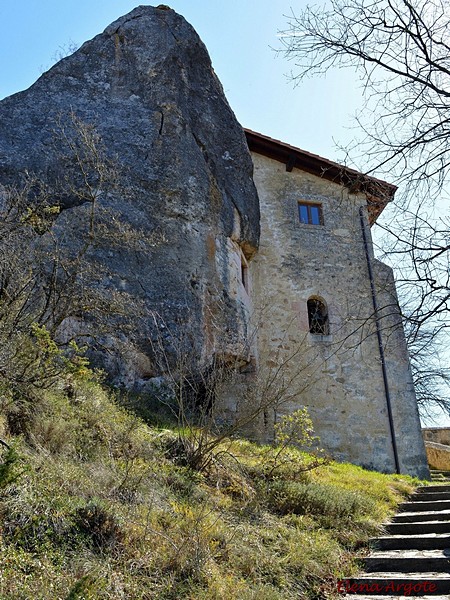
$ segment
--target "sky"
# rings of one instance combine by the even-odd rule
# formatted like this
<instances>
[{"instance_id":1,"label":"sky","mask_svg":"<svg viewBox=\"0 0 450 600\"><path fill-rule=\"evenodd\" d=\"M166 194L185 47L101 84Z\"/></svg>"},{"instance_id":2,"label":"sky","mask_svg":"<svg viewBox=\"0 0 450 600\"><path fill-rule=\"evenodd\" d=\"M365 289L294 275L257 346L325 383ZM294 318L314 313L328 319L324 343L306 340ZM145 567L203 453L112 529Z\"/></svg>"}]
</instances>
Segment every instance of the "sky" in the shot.
<instances>
[{"instance_id":1,"label":"sky","mask_svg":"<svg viewBox=\"0 0 450 600\"><path fill-rule=\"evenodd\" d=\"M281 49L280 32L287 28L288 16L297 13L308 4L306 0L166 0L172 8L184 16L196 29L209 51L215 71L222 83L227 98L239 121L243 126L336 161L342 160L342 155L336 146L347 144L352 138L352 116L362 105L362 98L357 79L353 73L345 70L328 74L326 78L309 79L296 87L289 75L296 66L275 49ZM140 2L124 0L25 0L20 1L0 0L0 21L3 25L0 40L0 99L27 88L73 46L77 46L101 32L112 22L137 6ZM450 425L450 420L444 421L440 416L437 423ZM142 2L140 4L157 6L159 2Z\"/></svg>"}]
</instances>

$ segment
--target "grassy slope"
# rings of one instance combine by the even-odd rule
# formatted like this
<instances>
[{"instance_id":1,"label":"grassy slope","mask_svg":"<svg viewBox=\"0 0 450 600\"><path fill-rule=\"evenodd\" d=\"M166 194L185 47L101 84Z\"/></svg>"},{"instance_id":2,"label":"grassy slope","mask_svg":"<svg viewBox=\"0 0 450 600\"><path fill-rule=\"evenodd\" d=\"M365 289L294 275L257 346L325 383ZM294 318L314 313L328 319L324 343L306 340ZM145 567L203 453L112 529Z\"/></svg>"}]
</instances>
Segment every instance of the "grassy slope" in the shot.
<instances>
[{"instance_id":1,"label":"grassy slope","mask_svg":"<svg viewBox=\"0 0 450 600\"><path fill-rule=\"evenodd\" d=\"M151 428L119 407L97 383L85 380L71 386L70 393L56 388L43 394L32 411L27 408L25 436L10 436L5 418L4 437L15 446L13 451L3 453L3 464L0 468L1 557L0 592L1 600L116 599L280 600L334 598L337 578L354 573L365 543L405 494L413 490L413 479L372 473L351 465L332 463L308 473L299 472L308 459L300 452L290 450L288 460L268 476L273 464L273 450L240 440L226 441L218 449L208 472L201 474L179 465L174 457L176 432Z\"/></svg>"}]
</instances>

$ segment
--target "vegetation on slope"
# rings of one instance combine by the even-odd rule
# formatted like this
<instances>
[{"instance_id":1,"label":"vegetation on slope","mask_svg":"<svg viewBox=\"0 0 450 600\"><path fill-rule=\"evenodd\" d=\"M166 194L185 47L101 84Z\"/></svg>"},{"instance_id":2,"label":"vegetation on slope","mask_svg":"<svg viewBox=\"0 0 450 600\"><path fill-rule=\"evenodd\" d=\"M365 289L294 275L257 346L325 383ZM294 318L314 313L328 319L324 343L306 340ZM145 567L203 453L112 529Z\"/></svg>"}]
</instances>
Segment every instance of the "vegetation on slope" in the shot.
<instances>
[{"instance_id":1,"label":"vegetation on slope","mask_svg":"<svg viewBox=\"0 0 450 600\"><path fill-rule=\"evenodd\" d=\"M331 463L306 472L305 465L313 459L293 448L272 448L237 439L225 439L216 448L207 469L200 473L184 465L179 441L186 432L149 426L119 404L116 397L102 385L76 353L62 364L60 354L41 330L33 343L40 345L39 360L33 364L37 374L61 364L56 378L45 378L46 386L23 389L12 388L6 379L1 384L1 436L10 447L3 446L0 473L1 554L0 595L1 600L72 600L115 599L270 600L334 598L337 579L355 573L358 553L363 553L365 543L405 494L414 489L412 478L376 474L348 464Z\"/></svg>"}]
</instances>

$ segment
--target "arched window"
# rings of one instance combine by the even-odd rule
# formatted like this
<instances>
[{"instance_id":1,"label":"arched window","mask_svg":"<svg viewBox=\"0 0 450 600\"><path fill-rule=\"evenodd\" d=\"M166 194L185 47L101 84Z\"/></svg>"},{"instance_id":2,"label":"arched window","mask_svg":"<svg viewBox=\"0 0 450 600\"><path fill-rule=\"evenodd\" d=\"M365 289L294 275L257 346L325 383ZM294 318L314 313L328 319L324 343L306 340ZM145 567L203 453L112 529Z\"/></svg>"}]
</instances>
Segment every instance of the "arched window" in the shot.
<instances>
[{"instance_id":1,"label":"arched window","mask_svg":"<svg viewBox=\"0 0 450 600\"><path fill-rule=\"evenodd\" d=\"M310 333L316 335L329 335L329 324L327 307L323 300L316 298L310 298L307 302L309 329Z\"/></svg>"}]
</instances>

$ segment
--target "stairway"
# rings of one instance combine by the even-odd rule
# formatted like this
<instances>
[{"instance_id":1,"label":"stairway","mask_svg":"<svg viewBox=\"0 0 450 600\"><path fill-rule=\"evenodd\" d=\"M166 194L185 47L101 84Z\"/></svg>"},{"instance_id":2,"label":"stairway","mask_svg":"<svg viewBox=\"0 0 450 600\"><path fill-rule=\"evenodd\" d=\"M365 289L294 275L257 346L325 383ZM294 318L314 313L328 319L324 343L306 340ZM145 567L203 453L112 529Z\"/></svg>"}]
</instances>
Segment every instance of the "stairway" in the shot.
<instances>
[{"instance_id":1,"label":"stairway","mask_svg":"<svg viewBox=\"0 0 450 600\"><path fill-rule=\"evenodd\" d=\"M450 471L446 471L438 470L431 469L430 472L432 481L437 483L440 482L450 482Z\"/></svg>"},{"instance_id":2,"label":"stairway","mask_svg":"<svg viewBox=\"0 0 450 600\"><path fill-rule=\"evenodd\" d=\"M394 598L417 597L428 600L450 600L450 485L432 485L419 488L409 499L399 507L399 512L386 527L386 535L373 540L373 550L365 560L365 573L356 578L340 581L338 590L352 600L393 600Z\"/></svg>"}]
</instances>

